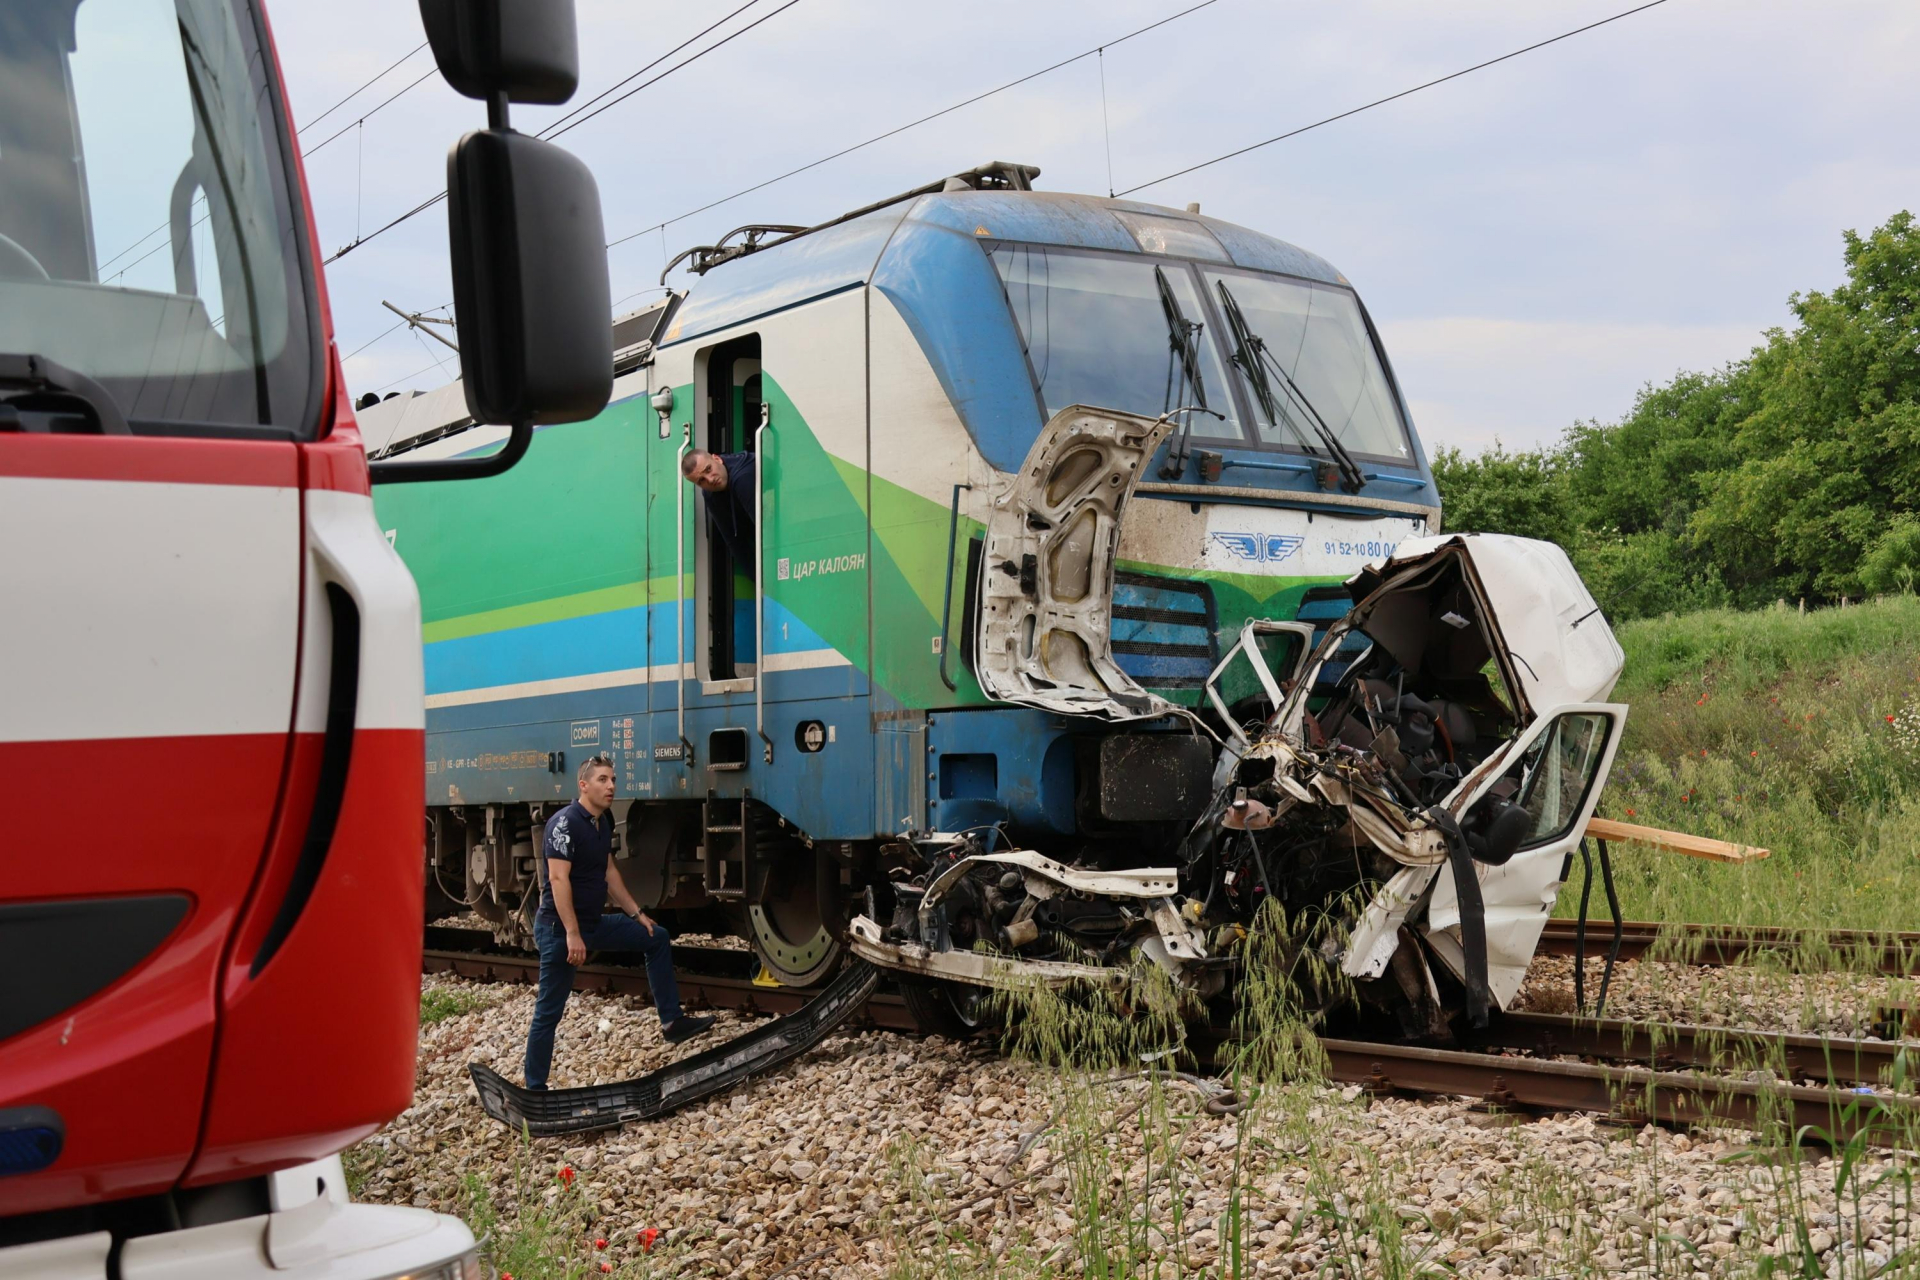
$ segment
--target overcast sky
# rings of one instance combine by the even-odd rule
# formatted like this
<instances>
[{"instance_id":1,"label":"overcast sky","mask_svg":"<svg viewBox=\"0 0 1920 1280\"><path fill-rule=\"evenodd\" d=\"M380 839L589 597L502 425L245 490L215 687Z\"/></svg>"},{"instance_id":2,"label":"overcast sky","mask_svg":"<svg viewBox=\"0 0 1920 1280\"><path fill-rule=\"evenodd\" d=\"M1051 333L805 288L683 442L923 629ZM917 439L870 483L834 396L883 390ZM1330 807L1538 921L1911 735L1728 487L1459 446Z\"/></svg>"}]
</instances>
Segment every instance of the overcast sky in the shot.
<instances>
[{"instance_id":1,"label":"overcast sky","mask_svg":"<svg viewBox=\"0 0 1920 1280\"><path fill-rule=\"evenodd\" d=\"M1920 170L1920 5L1910 0L1670 0L1656 8L1344 121L1139 192L1135 198L1204 211L1318 251L1350 277L1378 323L1420 430L1429 444L1548 443L1574 420L1619 418L1643 384L1743 356L1767 326L1787 323L1787 295L1838 281L1842 228L1866 229L1915 204ZM1119 190L1626 9L1631 0L1497 0L1444 6L1407 0L1315 4L1220 0L1155 31L800 176L611 250L610 273L619 311L638 305L669 255L747 222L810 223L988 159L1037 163L1045 189L1105 193L1110 133L1113 186ZM904 5L895 0L800 0L754 30L575 129L563 139L597 174L609 236L635 231L1179 12L1194 0L976 0L966 5ZM433 76L308 159L322 247L328 254L442 189L446 146L485 114ZM377 238L327 268L338 337L356 391L437 386L454 372L453 354L393 325L380 300L419 310L451 301L444 204ZM388 0L273 5L276 39L303 145L309 149L432 67L426 50L326 119L306 123L424 39L416 6ZM581 102L744 3L580 0ZM762 0L694 49L775 10L785 0ZM516 108L515 125L536 130L565 108Z\"/></svg>"}]
</instances>

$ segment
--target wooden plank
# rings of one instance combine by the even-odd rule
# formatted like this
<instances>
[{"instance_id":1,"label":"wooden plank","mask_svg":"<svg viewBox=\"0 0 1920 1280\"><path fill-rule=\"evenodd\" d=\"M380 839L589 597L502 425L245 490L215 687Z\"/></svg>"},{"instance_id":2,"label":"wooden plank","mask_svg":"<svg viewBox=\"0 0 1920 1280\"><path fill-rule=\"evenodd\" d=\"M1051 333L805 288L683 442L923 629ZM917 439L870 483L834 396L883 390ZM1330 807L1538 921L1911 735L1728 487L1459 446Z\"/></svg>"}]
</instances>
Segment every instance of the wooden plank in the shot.
<instances>
[{"instance_id":1,"label":"wooden plank","mask_svg":"<svg viewBox=\"0 0 1920 1280\"><path fill-rule=\"evenodd\" d=\"M1585 834L1594 838L1614 842L1645 844L1661 850L1714 861L1742 863L1770 857L1769 849L1737 844L1700 836L1616 821L1596 816L1589 821Z\"/></svg>"}]
</instances>

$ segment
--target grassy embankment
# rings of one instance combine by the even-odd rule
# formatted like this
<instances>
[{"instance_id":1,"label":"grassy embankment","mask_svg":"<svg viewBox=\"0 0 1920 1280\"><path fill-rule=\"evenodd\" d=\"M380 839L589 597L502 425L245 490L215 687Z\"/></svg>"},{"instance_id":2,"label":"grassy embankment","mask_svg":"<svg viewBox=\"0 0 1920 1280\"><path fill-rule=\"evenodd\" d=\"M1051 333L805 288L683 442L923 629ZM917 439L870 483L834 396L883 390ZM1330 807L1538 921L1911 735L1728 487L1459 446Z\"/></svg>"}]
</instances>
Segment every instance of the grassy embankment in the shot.
<instances>
[{"instance_id":1,"label":"grassy embankment","mask_svg":"<svg viewBox=\"0 0 1920 1280\"><path fill-rule=\"evenodd\" d=\"M1747 613L1713 611L1629 623L1619 633L1628 661L1614 699L1633 708L1600 812L1610 817L1769 847L1771 859L1740 865L1711 863L1629 846L1614 851L1624 915L1633 919L1717 921L1797 927L1920 931L1920 598L1895 596L1856 607L1804 614L1784 609ZM1578 870L1558 909L1570 915L1577 905ZM1604 911L1597 885L1592 912Z\"/></svg>"}]
</instances>

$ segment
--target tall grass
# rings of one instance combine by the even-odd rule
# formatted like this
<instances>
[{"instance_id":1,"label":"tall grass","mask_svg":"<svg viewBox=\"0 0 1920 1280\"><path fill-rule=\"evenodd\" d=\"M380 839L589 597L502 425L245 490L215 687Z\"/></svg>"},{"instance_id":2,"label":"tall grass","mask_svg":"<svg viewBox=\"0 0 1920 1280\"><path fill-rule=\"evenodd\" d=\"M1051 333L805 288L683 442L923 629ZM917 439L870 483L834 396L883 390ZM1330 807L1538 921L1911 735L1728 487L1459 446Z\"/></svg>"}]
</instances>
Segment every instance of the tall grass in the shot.
<instances>
[{"instance_id":1,"label":"tall grass","mask_svg":"<svg viewBox=\"0 0 1920 1280\"><path fill-rule=\"evenodd\" d=\"M924 1140L908 1135L891 1149L895 1194L880 1227L889 1242L889 1280L1029 1280L1066 1275L1114 1280L1241 1280L1258 1275L1306 1274L1324 1280L1415 1280L1468 1275L1920 1278L1913 1191L1915 1131L1889 1156L1858 1139L1838 1145L1772 1117L1716 1164L1675 1157L1690 1141L1648 1128L1613 1130L1612 1156L1575 1165L1566 1139L1521 1125L1505 1130L1497 1160L1467 1124L1400 1129L1372 1114L1365 1096L1326 1088L1305 993L1329 979L1315 968L1321 950L1269 907L1239 947L1251 975L1234 997L1238 1043L1215 1049L1223 1077L1212 1084L1181 1072L1179 1016L1187 1004L1148 969L1131 992L1028 990L1003 995L1007 1048L1046 1069L1035 1076L1048 1102L985 1195L949 1196L956 1174ZM1836 1094L1836 1107L1881 1108L1881 1098Z\"/></svg>"},{"instance_id":2,"label":"tall grass","mask_svg":"<svg viewBox=\"0 0 1920 1280\"><path fill-rule=\"evenodd\" d=\"M1920 930L1920 599L1901 597L1806 614L1783 608L1750 613L1712 611L1629 623L1619 633L1628 660L1614 699L1631 705L1628 725L1601 808L1606 816L1767 847L1771 858L1748 864L1715 864L1625 845L1614 852L1624 914L1634 919L1710 921L1827 929ZM1570 913L1575 895L1563 894L1559 909Z\"/></svg>"}]
</instances>

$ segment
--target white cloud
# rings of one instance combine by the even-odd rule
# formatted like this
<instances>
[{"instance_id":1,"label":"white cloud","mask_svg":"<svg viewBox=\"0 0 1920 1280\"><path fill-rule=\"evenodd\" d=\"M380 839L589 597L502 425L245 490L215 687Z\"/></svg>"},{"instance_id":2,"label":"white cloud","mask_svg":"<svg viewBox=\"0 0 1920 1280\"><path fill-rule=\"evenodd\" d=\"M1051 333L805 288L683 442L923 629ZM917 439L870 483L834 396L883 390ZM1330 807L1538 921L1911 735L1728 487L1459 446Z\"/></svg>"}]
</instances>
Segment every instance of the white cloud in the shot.
<instances>
[{"instance_id":1,"label":"white cloud","mask_svg":"<svg viewBox=\"0 0 1920 1280\"><path fill-rule=\"evenodd\" d=\"M1616 419L1627 411L1641 386L1664 381L1680 370L1710 370L1745 356L1762 338L1757 329L1744 326L1564 321L1526 321L1476 317L1444 317L1386 323L1381 334L1417 427L1430 449L1448 444L1474 453L1498 440L1510 447L1524 448L1551 443L1578 418Z\"/></svg>"}]
</instances>

